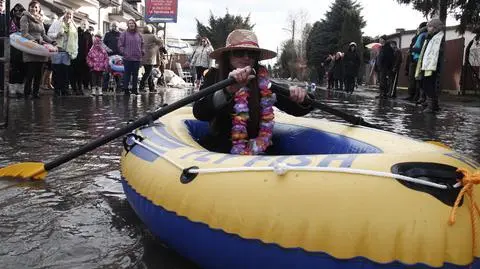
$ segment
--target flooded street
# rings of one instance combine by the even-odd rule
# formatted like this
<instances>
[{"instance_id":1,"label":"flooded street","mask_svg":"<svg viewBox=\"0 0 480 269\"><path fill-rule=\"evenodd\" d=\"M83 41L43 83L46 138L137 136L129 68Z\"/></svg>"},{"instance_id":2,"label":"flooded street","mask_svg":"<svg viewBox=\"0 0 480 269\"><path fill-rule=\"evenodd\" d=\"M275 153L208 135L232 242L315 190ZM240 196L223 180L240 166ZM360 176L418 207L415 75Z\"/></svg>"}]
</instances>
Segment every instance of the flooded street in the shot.
<instances>
[{"instance_id":1,"label":"flooded street","mask_svg":"<svg viewBox=\"0 0 480 269\"><path fill-rule=\"evenodd\" d=\"M162 245L159 241L154 239L136 216L126 200L120 181L119 161L123 145L121 139L117 139L95 150L77 158L51 171L45 181L29 182L18 180L0 179L0 254L1 268L164 268L197 268L193 264ZM48 162L61 155L75 149L108 132L117 129L159 107L164 102L171 103L185 95L187 91L178 89L168 89L164 96L148 94L136 97L119 95L98 97L82 96L58 98L47 94L36 100L11 99L10 104L10 122L7 129L0 129L0 167L17 162L33 161ZM480 107L479 103L463 102L441 103L442 111L436 115L421 113L420 108L402 100L375 100L374 93L363 91L347 97L343 93L317 91L318 98L337 109L362 117L368 122L379 125L386 130L418 139L440 141L460 152L469 155L476 161L480 161ZM339 122L343 120L320 111L316 111L308 117L327 118Z\"/></svg>"}]
</instances>

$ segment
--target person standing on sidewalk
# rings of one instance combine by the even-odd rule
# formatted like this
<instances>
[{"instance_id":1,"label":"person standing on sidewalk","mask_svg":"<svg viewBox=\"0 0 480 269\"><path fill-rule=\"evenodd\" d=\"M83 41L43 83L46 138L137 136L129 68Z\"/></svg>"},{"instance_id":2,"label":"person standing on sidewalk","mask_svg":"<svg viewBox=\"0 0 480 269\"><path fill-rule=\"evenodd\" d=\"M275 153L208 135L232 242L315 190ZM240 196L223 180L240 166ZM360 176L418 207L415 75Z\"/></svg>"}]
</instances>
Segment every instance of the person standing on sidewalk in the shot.
<instances>
[{"instance_id":1,"label":"person standing on sidewalk","mask_svg":"<svg viewBox=\"0 0 480 269\"><path fill-rule=\"evenodd\" d=\"M132 80L132 89L131 93L137 95L138 93L137 87L138 77L138 73L140 65L141 60L143 55L143 40L142 36L138 32L136 23L134 19L129 19L127 25L127 30L121 33L119 40L119 49L123 56L124 67L123 86L125 95L129 95L129 85Z\"/></svg>"},{"instance_id":2,"label":"person standing on sidewalk","mask_svg":"<svg viewBox=\"0 0 480 269\"><path fill-rule=\"evenodd\" d=\"M382 44L376 63L376 70L379 75L380 89L380 94L375 98L386 98L388 94L389 88L388 84L389 78L393 75L392 73L394 61L394 52L392 48L387 40L387 36L383 35L378 42Z\"/></svg>"},{"instance_id":3,"label":"person standing on sidewalk","mask_svg":"<svg viewBox=\"0 0 480 269\"><path fill-rule=\"evenodd\" d=\"M10 97L15 97L19 98L23 97L23 93L25 76L25 65L23 61L23 52L10 45L10 63L9 84ZM21 4L16 4L10 12L9 34L20 32L20 19L25 9Z\"/></svg>"},{"instance_id":4,"label":"person standing on sidewalk","mask_svg":"<svg viewBox=\"0 0 480 269\"><path fill-rule=\"evenodd\" d=\"M163 43L161 39L157 37L154 33L152 25L147 25L144 30L142 37L144 41L144 53L142 59L142 64L144 68L144 73L140 82L140 87L139 85L140 93L144 91L145 86L146 82L148 84L149 92L156 92L153 78L152 74L152 70L154 66L159 64L157 55L159 54L160 47L163 47Z\"/></svg>"},{"instance_id":5,"label":"person standing on sidewalk","mask_svg":"<svg viewBox=\"0 0 480 269\"><path fill-rule=\"evenodd\" d=\"M345 54L344 58L345 72L345 91L348 93L353 93L355 86L355 79L357 76L359 71L360 63L360 58L357 52L357 45L355 42L351 42L348 50Z\"/></svg>"},{"instance_id":6,"label":"person standing on sidewalk","mask_svg":"<svg viewBox=\"0 0 480 269\"><path fill-rule=\"evenodd\" d=\"M52 56L53 81L54 85L55 93L57 96L62 95L70 95L69 90L69 73L71 62L71 60L76 58L78 53L78 38L77 27L73 20L73 10L66 10L63 16L53 23L50 27L48 33L49 37L55 40L58 45L58 53Z\"/></svg>"},{"instance_id":7,"label":"person standing on sidewalk","mask_svg":"<svg viewBox=\"0 0 480 269\"><path fill-rule=\"evenodd\" d=\"M404 99L411 102L416 101L420 99L424 99L423 94L419 93L421 92L420 82L415 79L415 72L418 61L425 37L427 33L427 22L422 22L419 26L417 30L416 35L412 38L411 43L409 47L407 61L405 65L405 72L408 77L409 84L408 85L408 96Z\"/></svg>"},{"instance_id":8,"label":"person standing on sidewalk","mask_svg":"<svg viewBox=\"0 0 480 269\"><path fill-rule=\"evenodd\" d=\"M24 12L20 20L20 27L22 36L39 44L51 43L56 46L54 41L46 35L42 17L40 13L40 3L34 0L29 3L28 10ZM24 88L24 98L28 98L32 92L32 98L39 98L39 92L43 66L49 59L45 56L41 56L23 52L23 60L26 64L26 76Z\"/></svg>"},{"instance_id":9,"label":"person standing on sidewalk","mask_svg":"<svg viewBox=\"0 0 480 269\"><path fill-rule=\"evenodd\" d=\"M7 22L6 21L5 9L4 4L5 6L4 0L0 0L0 20L2 24L0 28L0 37L5 37L7 36L7 32L5 30L4 23L6 22L7 26L9 22ZM3 77L0 77L0 88L2 92L5 88L5 84L6 82L5 79L5 65L2 61L2 63L0 63L0 75ZM4 41L0 39L0 57L4 57ZM11 90L9 86L10 92ZM15 94L16 93L12 94L15 95Z\"/></svg>"},{"instance_id":10,"label":"person standing on sidewalk","mask_svg":"<svg viewBox=\"0 0 480 269\"><path fill-rule=\"evenodd\" d=\"M108 55L106 50L102 41L102 36L99 31L94 38L94 42L92 46L87 55L87 62L88 66L92 72L92 96L98 95L99 96L103 95L102 88L102 80L103 72L107 71L108 65Z\"/></svg>"},{"instance_id":11,"label":"person standing on sidewalk","mask_svg":"<svg viewBox=\"0 0 480 269\"><path fill-rule=\"evenodd\" d=\"M334 90L338 90L343 91L344 77L345 70L344 61L343 57L344 57L343 53L338 51L335 55L334 62L333 71L332 69L333 74L334 86Z\"/></svg>"},{"instance_id":12,"label":"person standing on sidewalk","mask_svg":"<svg viewBox=\"0 0 480 269\"><path fill-rule=\"evenodd\" d=\"M444 31L443 33L444 26L443 22L437 18L435 18L427 23L427 34L426 39L423 45L416 71L416 78L421 80L423 89L427 97L426 107L422 112L432 113L436 112L440 109L438 102L438 93L440 90L440 74L441 72L444 49Z\"/></svg>"},{"instance_id":13,"label":"person standing on sidewalk","mask_svg":"<svg viewBox=\"0 0 480 269\"><path fill-rule=\"evenodd\" d=\"M389 78L389 87L390 91L389 97L394 98L396 98L396 93L398 81L399 72L403 59L401 49L398 48L397 43L396 41L391 41L390 44L394 52L394 62L393 67L392 74Z\"/></svg>"},{"instance_id":14,"label":"person standing on sidewalk","mask_svg":"<svg viewBox=\"0 0 480 269\"><path fill-rule=\"evenodd\" d=\"M192 59L191 66L195 67L196 76L195 83L195 87L197 90L200 86L200 83L203 77L203 75L204 71L210 67L210 60L209 56L213 49L208 39L209 38L203 37L201 41L201 45L197 47L195 51Z\"/></svg>"},{"instance_id":15,"label":"person standing on sidewalk","mask_svg":"<svg viewBox=\"0 0 480 269\"><path fill-rule=\"evenodd\" d=\"M109 56L116 55L120 55L118 44L120 33L118 30L118 24L116 21L112 21L110 26L111 30L105 34L104 40L104 44L108 47L107 52ZM106 91L108 87L110 78L110 73L108 72L104 72L102 90ZM119 77L118 76L114 76L116 87L116 93L121 87L121 82Z\"/></svg>"}]
</instances>

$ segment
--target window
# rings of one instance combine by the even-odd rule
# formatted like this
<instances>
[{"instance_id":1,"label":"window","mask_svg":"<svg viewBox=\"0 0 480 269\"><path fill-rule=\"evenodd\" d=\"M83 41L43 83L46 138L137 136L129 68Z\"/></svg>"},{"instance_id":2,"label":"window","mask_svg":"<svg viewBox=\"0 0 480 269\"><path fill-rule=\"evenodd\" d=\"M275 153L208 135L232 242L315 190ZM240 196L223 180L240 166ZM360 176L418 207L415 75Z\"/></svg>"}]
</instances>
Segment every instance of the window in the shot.
<instances>
[{"instance_id":1,"label":"window","mask_svg":"<svg viewBox=\"0 0 480 269\"><path fill-rule=\"evenodd\" d=\"M110 23L105 21L103 23L103 32L104 36L109 30L110 32Z\"/></svg>"}]
</instances>

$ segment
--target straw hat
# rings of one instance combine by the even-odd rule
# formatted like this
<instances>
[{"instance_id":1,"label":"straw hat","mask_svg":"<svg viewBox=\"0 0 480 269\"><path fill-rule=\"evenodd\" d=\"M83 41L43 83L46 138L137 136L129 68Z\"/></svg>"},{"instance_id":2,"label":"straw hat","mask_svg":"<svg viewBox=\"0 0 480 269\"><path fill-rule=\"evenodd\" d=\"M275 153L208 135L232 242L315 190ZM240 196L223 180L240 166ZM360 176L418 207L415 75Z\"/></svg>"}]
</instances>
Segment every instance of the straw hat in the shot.
<instances>
[{"instance_id":1,"label":"straw hat","mask_svg":"<svg viewBox=\"0 0 480 269\"><path fill-rule=\"evenodd\" d=\"M275 52L265 49L259 47L257 37L252 31L244 29L239 29L233 31L229 34L227 38L225 47L214 50L210 55L210 57L217 60L226 52L236 50L252 50L260 52L260 56L259 60L264 60L273 58L277 55Z\"/></svg>"}]
</instances>

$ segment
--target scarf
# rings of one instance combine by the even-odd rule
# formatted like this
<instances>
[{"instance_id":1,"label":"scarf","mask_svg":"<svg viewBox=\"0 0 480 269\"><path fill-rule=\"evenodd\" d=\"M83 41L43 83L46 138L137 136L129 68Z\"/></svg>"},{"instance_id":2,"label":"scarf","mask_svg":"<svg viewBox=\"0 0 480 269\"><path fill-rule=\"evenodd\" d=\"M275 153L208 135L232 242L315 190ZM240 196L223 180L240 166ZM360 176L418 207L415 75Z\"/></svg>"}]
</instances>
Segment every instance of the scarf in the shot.
<instances>
[{"instance_id":1,"label":"scarf","mask_svg":"<svg viewBox=\"0 0 480 269\"><path fill-rule=\"evenodd\" d=\"M72 22L65 23L62 18L62 26L67 37L67 43L64 49L70 56L72 60L76 58L78 54L78 34L76 25Z\"/></svg>"},{"instance_id":2,"label":"scarf","mask_svg":"<svg viewBox=\"0 0 480 269\"><path fill-rule=\"evenodd\" d=\"M433 72L437 70L437 65L439 58L440 48L442 40L444 36L444 35L443 31L439 32L433 36L426 46L423 57L421 70L425 71L429 73Z\"/></svg>"}]
</instances>

